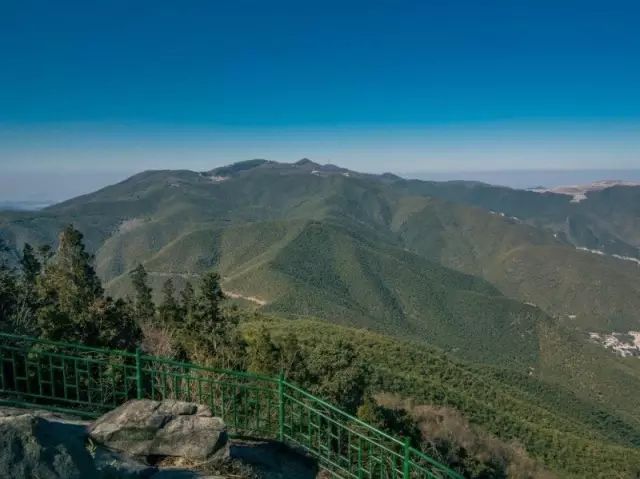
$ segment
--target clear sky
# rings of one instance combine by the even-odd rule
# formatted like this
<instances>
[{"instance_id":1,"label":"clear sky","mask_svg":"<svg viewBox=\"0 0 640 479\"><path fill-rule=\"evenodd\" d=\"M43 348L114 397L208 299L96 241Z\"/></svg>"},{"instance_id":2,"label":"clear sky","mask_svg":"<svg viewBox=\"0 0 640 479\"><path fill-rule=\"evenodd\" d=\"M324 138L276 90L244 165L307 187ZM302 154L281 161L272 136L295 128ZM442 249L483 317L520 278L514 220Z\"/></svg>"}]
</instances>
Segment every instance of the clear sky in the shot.
<instances>
[{"instance_id":1,"label":"clear sky","mask_svg":"<svg viewBox=\"0 0 640 479\"><path fill-rule=\"evenodd\" d=\"M231 161L258 157L286 161L305 157L367 171L542 169L628 169L640 166L640 2L615 0L355 1L130 1L60 1L1 0L0 11L0 163L6 179L55 169L71 175L100 174L107 177L150 168L207 169Z\"/></svg>"}]
</instances>

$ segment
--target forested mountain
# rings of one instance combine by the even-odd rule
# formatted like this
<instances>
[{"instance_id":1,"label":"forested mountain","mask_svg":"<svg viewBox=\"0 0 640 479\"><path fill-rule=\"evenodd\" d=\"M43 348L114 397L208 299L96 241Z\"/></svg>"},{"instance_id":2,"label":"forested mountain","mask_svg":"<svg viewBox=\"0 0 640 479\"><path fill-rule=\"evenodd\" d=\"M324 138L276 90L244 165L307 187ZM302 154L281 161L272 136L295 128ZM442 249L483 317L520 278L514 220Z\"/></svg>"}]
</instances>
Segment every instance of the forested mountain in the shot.
<instances>
[{"instance_id":1,"label":"forested mountain","mask_svg":"<svg viewBox=\"0 0 640 479\"><path fill-rule=\"evenodd\" d=\"M53 244L60 228L72 222L84 233L90 250L95 252L98 272L112 290L123 294L128 286L121 279L139 261L145 262L158 284L169 275L181 277L198 274L212 267L220 270L228 290L265 302L268 309L299 315L324 314L346 324L391 323L432 311L434 302L419 304L425 298L410 291L423 289L426 283L444 285L449 294L475 283L473 299L467 294L469 314L475 314L475 304L487 295L501 294L534 305L574 327L587 331L629 331L640 326L640 269L635 261L640 243L640 187L617 187L589 193L586 200L573 204L569 195L543 194L467 182L436 183L401 179L396 176L361 174L330 165L320 166L306 159L293 165L255 160L201 173L186 171L154 171L142 173L116 185L36 212L7 212L0 216L3 237L18 250L24 242ZM494 288L438 267L434 263L488 280ZM322 270L314 258L312 271L305 271L300 265L316 254L322 259ZM511 308L530 309L500 300L485 302L489 311L501 302ZM578 250L576 246L629 257L625 260L610 255ZM442 300L440 309L461 304L467 302ZM444 282L438 275L451 277Z\"/></svg>"},{"instance_id":2,"label":"forested mountain","mask_svg":"<svg viewBox=\"0 0 640 479\"><path fill-rule=\"evenodd\" d=\"M589 334L640 331L640 232L640 187L616 187L589 193L584 201L572 202L568 195L515 190L471 182L424 182L395 176L363 174L306 160L291 164L254 160L207 171L147 171L99 191L34 212L0 212L0 238L9 248L1 254L9 265L18 266L25 244L58 248L58 234L71 223L81 232L106 292L119 299L134 294L131 272L143 265L151 294L158 301L169 278L179 293L187 281L198 282L212 270L219 272L223 291L243 307L278 319L248 323L245 330L249 337L258 322L277 336L289 330L311 345L315 336L337 335L346 338L376 371L379 389L456 409L503 440L517 439L552 468L580 477L580 457L623 457L640 444L640 413L636 405L640 396L640 359L633 357L623 358L591 340ZM109 319L126 305L113 303L105 313ZM623 471L634 471L639 459L632 454ZM333 328L327 322L358 329ZM399 376L394 382L390 368Z\"/></svg>"}]
</instances>

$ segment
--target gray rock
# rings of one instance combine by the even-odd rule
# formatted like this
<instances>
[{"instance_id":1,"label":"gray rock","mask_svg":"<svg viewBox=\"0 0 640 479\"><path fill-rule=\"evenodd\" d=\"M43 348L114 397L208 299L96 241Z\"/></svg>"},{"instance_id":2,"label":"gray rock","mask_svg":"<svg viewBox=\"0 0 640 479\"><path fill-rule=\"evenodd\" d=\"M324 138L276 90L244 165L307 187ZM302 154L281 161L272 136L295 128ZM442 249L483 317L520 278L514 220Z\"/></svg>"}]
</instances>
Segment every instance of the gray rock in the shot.
<instances>
[{"instance_id":1,"label":"gray rock","mask_svg":"<svg viewBox=\"0 0 640 479\"><path fill-rule=\"evenodd\" d=\"M131 479L148 479L158 472L157 468L149 466L120 453L101 447L97 447L93 455L94 465L98 473L98 477L104 478Z\"/></svg>"},{"instance_id":2,"label":"gray rock","mask_svg":"<svg viewBox=\"0 0 640 479\"><path fill-rule=\"evenodd\" d=\"M208 460L218 452L225 449L227 442L226 426L221 419L213 417L209 408L191 403L171 401L132 400L104 415L92 424L89 429L92 440L109 448L135 456L169 456L182 457L196 461Z\"/></svg>"},{"instance_id":3,"label":"gray rock","mask_svg":"<svg viewBox=\"0 0 640 479\"><path fill-rule=\"evenodd\" d=\"M4 412L0 417L0 476L15 479L31 479L35 477L42 479L71 479L89 477L97 477L90 455L85 447L84 440L86 436L85 427L81 424L67 423L57 420L52 416L48 418L39 417L31 413Z\"/></svg>"}]
</instances>

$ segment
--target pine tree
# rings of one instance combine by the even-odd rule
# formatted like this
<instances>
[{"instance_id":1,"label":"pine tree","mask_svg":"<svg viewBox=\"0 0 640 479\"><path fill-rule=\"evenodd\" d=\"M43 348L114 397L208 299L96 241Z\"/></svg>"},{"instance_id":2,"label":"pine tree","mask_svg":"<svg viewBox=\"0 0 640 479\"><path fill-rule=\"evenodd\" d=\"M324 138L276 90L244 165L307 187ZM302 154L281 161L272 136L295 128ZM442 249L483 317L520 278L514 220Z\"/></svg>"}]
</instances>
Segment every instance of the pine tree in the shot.
<instances>
[{"instance_id":1,"label":"pine tree","mask_svg":"<svg viewBox=\"0 0 640 479\"><path fill-rule=\"evenodd\" d=\"M183 306L192 304L191 314L187 314L186 319L180 323L182 334L195 339L195 344L190 352L193 360L199 361L208 360L212 366L230 369L241 369L246 361L245 355L246 345L238 329L239 316L232 310L226 309L223 313L222 302L225 297L222 291L217 273L211 272L204 275L201 280L193 300L189 300L189 292L183 292Z\"/></svg>"},{"instance_id":2,"label":"pine tree","mask_svg":"<svg viewBox=\"0 0 640 479\"><path fill-rule=\"evenodd\" d=\"M5 331L14 332L12 326L12 319L17 307L17 296L18 292L17 283L17 279L14 272L5 264L0 261L0 329Z\"/></svg>"},{"instance_id":3,"label":"pine tree","mask_svg":"<svg viewBox=\"0 0 640 479\"><path fill-rule=\"evenodd\" d=\"M135 294L134 305L134 312L136 320L139 324L152 323L155 316L155 306L152 297L152 290L148 284L148 275L145 268L142 264L140 264L130 273Z\"/></svg>"},{"instance_id":4,"label":"pine tree","mask_svg":"<svg viewBox=\"0 0 640 479\"><path fill-rule=\"evenodd\" d=\"M46 266L46 265L53 256L54 254L50 245L44 244L39 247L38 250L39 262L41 263L42 267Z\"/></svg>"},{"instance_id":5,"label":"pine tree","mask_svg":"<svg viewBox=\"0 0 640 479\"><path fill-rule=\"evenodd\" d=\"M170 278L165 281L162 290L162 301L159 308L159 315L160 323L164 326L175 324L179 319L180 309L175 297L175 288L172 279Z\"/></svg>"},{"instance_id":6,"label":"pine tree","mask_svg":"<svg viewBox=\"0 0 640 479\"><path fill-rule=\"evenodd\" d=\"M312 378L310 389L315 393L341 406L349 413L354 413L363 401L365 389L367 372L363 363L359 358L352 344L340 338L335 344L321 344L314 349L308 360L309 371Z\"/></svg>"},{"instance_id":7,"label":"pine tree","mask_svg":"<svg viewBox=\"0 0 640 479\"><path fill-rule=\"evenodd\" d=\"M249 350L248 370L255 373L267 375L272 375L278 372L280 364L280 350L275 346L267 329L263 325L258 331L256 337L250 345Z\"/></svg>"},{"instance_id":8,"label":"pine tree","mask_svg":"<svg viewBox=\"0 0 640 479\"><path fill-rule=\"evenodd\" d=\"M70 225L63 230L59 237L59 245L55 255L49 259L45 258L45 265L41 272L36 291L38 298L37 323L41 336L51 339L81 342L88 345L127 348L133 347L140 335L136 325L132 322L130 313L124 301L115 301L105 295L99 279L92 265L92 256L86 252L82 234ZM30 258L26 263L31 266L36 265ZM46 249L42 249L43 253L48 254Z\"/></svg>"},{"instance_id":9,"label":"pine tree","mask_svg":"<svg viewBox=\"0 0 640 479\"><path fill-rule=\"evenodd\" d=\"M188 280L187 280L183 289L180 294L180 312L183 317L184 321L188 323L192 320L193 307L195 298L195 292L192 283Z\"/></svg>"},{"instance_id":10,"label":"pine tree","mask_svg":"<svg viewBox=\"0 0 640 479\"><path fill-rule=\"evenodd\" d=\"M40 274L42 265L36 256L33 248L29 243L25 243L23 250L22 257L20 261L24 278L26 284L33 287L39 274Z\"/></svg>"},{"instance_id":11,"label":"pine tree","mask_svg":"<svg viewBox=\"0 0 640 479\"><path fill-rule=\"evenodd\" d=\"M282 340L279 347L280 357L280 369L288 380L300 385L306 385L309 380L309 372L307 366L307 357L295 334L289 332Z\"/></svg>"},{"instance_id":12,"label":"pine tree","mask_svg":"<svg viewBox=\"0 0 640 479\"><path fill-rule=\"evenodd\" d=\"M203 332L214 332L220 326L223 320L220 310L220 305L224 297L220 284L220 278L217 272L208 272L202 277L198 293L195 299L194 309L195 317L198 327L202 328Z\"/></svg>"},{"instance_id":13,"label":"pine tree","mask_svg":"<svg viewBox=\"0 0 640 479\"><path fill-rule=\"evenodd\" d=\"M100 281L91 265L92 257L85 251L82 234L69 225L62 232L59 237L59 245L55 256L47 265L40 286L39 293L43 306L38 313L38 323L44 336L54 339L70 339L64 335L69 333L75 336L79 340L83 341L88 338L91 320L89 311L93 303L103 295L103 291Z\"/></svg>"}]
</instances>

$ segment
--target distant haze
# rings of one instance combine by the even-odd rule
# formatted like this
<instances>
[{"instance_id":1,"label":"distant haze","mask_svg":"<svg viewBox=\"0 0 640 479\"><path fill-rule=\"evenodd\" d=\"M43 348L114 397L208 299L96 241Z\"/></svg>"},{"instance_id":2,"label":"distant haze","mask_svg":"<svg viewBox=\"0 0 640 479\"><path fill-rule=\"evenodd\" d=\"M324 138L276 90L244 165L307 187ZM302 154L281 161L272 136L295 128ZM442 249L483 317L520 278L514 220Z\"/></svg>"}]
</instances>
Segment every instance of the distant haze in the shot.
<instances>
[{"instance_id":1,"label":"distant haze","mask_svg":"<svg viewBox=\"0 0 640 479\"><path fill-rule=\"evenodd\" d=\"M29 209L62 201L84 194L92 192L123 180L139 171L42 171L40 172L6 172L0 178L0 209L14 208ZM412 178L424 180L439 181L461 180L476 181L515 188L531 188L539 186L551 187L591 183L595 181L606 180L640 181L640 169L556 170L507 170L485 171L425 171L401 172L391 169L391 172L396 173L405 178Z\"/></svg>"},{"instance_id":2,"label":"distant haze","mask_svg":"<svg viewBox=\"0 0 640 479\"><path fill-rule=\"evenodd\" d=\"M8 202L17 203L39 203L50 204L95 191L106 186L119 182L136 172L112 171L22 171L18 172L6 171L0 178L0 207L7 207L1 204ZM25 205L15 205L23 209Z\"/></svg>"},{"instance_id":3,"label":"distant haze","mask_svg":"<svg viewBox=\"0 0 640 479\"><path fill-rule=\"evenodd\" d=\"M495 185L506 186L514 188L526 189L541 186L550 188L560 186L581 185L603 180L616 180L640 182L640 169L623 169L617 170L597 169L592 170L509 170L487 171L462 171L458 172L432 171L407 172L400 175L406 178L415 178L424 180L441 181L457 180L478 181Z\"/></svg>"}]
</instances>

